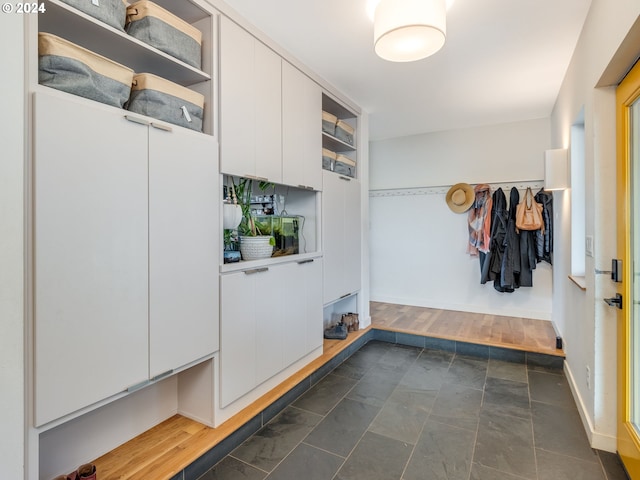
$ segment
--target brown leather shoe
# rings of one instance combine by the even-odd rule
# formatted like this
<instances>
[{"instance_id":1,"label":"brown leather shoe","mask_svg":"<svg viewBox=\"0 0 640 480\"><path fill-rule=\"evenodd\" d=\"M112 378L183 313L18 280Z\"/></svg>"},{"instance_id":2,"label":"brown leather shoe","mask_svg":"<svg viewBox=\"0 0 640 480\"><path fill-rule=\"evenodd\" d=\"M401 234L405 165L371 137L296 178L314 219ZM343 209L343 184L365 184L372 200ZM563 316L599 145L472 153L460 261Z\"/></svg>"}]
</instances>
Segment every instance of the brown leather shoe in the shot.
<instances>
[{"instance_id":1,"label":"brown leather shoe","mask_svg":"<svg viewBox=\"0 0 640 480\"><path fill-rule=\"evenodd\" d=\"M89 464L84 464L79 467L77 471L77 480L97 480L97 474L95 465L88 463Z\"/></svg>"}]
</instances>

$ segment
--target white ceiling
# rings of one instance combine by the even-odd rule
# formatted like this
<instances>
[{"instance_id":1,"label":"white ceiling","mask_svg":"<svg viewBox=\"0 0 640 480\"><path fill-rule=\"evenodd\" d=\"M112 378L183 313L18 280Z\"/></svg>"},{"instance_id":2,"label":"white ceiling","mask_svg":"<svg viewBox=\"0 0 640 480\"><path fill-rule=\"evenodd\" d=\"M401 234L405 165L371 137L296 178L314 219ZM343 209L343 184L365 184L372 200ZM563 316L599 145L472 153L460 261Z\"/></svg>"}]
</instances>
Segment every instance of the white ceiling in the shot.
<instances>
[{"instance_id":1,"label":"white ceiling","mask_svg":"<svg viewBox=\"0 0 640 480\"><path fill-rule=\"evenodd\" d=\"M373 51L373 25L366 11L367 0L224 0L246 19L360 106L370 114L370 139L374 140L426 132L446 130L549 117L592 0L456 0L447 15L447 39L444 48L431 57L412 63L392 63L378 58Z\"/></svg>"}]
</instances>

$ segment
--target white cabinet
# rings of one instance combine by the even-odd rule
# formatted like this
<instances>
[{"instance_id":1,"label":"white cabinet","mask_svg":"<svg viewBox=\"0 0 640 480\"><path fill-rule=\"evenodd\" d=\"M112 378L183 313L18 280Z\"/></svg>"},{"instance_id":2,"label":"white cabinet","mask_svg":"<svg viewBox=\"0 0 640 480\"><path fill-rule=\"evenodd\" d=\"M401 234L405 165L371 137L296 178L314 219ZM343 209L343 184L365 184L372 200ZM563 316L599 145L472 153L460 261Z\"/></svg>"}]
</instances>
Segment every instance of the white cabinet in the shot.
<instances>
[{"instance_id":1,"label":"white cabinet","mask_svg":"<svg viewBox=\"0 0 640 480\"><path fill-rule=\"evenodd\" d=\"M34 281L35 383L36 425L41 425L81 409L213 353L218 345L218 204L217 145L213 137L177 128L169 131L126 120L125 115L142 122L146 120L115 109L57 95L34 94Z\"/></svg>"},{"instance_id":2,"label":"white cabinet","mask_svg":"<svg viewBox=\"0 0 640 480\"><path fill-rule=\"evenodd\" d=\"M360 209L361 205L360 190L360 184L358 180L330 172L323 171L323 189L322 200L324 269L323 278L324 304L330 303L344 296L354 293L360 289L361 281L361 220Z\"/></svg>"},{"instance_id":3,"label":"white cabinet","mask_svg":"<svg viewBox=\"0 0 640 480\"><path fill-rule=\"evenodd\" d=\"M221 377L220 383L221 405L226 406L281 370L284 362L283 350L279 346L282 342L284 324L282 296L284 277L282 268L277 266L251 269L223 275L221 282L221 296L222 300L220 365Z\"/></svg>"},{"instance_id":4,"label":"white cabinet","mask_svg":"<svg viewBox=\"0 0 640 480\"><path fill-rule=\"evenodd\" d=\"M98 112L92 107L46 95L34 95L34 225L35 409L36 424L41 425L112 395L148 378L148 287L147 156L147 128L133 128L118 110L105 108Z\"/></svg>"},{"instance_id":5,"label":"white cabinet","mask_svg":"<svg viewBox=\"0 0 640 480\"><path fill-rule=\"evenodd\" d=\"M322 189L321 165L318 160L321 154L322 140L318 133L321 128L322 93L319 85L279 56L250 34L226 17L221 17L220 51L221 171L226 174L260 179L292 186L318 190Z\"/></svg>"},{"instance_id":6,"label":"white cabinet","mask_svg":"<svg viewBox=\"0 0 640 480\"><path fill-rule=\"evenodd\" d=\"M322 92L320 86L288 62L282 61L282 114L283 180L285 184L295 186L311 188L315 190L322 190L322 170L321 165L322 139L320 135L322 124L321 112L322 108Z\"/></svg>"},{"instance_id":7,"label":"white cabinet","mask_svg":"<svg viewBox=\"0 0 640 480\"><path fill-rule=\"evenodd\" d=\"M322 345L322 262L320 257L223 274L221 281L221 337L220 360L220 401L223 408L249 392L287 367Z\"/></svg>"},{"instance_id":8,"label":"white cabinet","mask_svg":"<svg viewBox=\"0 0 640 480\"><path fill-rule=\"evenodd\" d=\"M281 58L274 52L228 18L221 16L220 29L220 65L221 169L223 173L246 177L255 177L277 183L282 183L281 104Z\"/></svg>"},{"instance_id":9,"label":"white cabinet","mask_svg":"<svg viewBox=\"0 0 640 480\"><path fill-rule=\"evenodd\" d=\"M150 374L151 378L199 359L218 350L219 322L218 296L219 214L219 187L217 143L212 137L177 128L170 132L149 127L149 312Z\"/></svg>"},{"instance_id":10,"label":"white cabinet","mask_svg":"<svg viewBox=\"0 0 640 480\"><path fill-rule=\"evenodd\" d=\"M256 368L257 354L256 350L257 332L255 324L255 303L253 299L256 283L256 275L265 276L262 272L247 273L243 272L222 275L220 286L221 297L220 342L220 405L224 407L254 388L256 384ZM264 274L269 270L265 269Z\"/></svg>"},{"instance_id":11,"label":"white cabinet","mask_svg":"<svg viewBox=\"0 0 640 480\"><path fill-rule=\"evenodd\" d=\"M285 365L291 364L323 344L322 295L322 258L300 260L286 266L287 287L283 301L286 307L284 312L285 326L283 333L285 358Z\"/></svg>"}]
</instances>

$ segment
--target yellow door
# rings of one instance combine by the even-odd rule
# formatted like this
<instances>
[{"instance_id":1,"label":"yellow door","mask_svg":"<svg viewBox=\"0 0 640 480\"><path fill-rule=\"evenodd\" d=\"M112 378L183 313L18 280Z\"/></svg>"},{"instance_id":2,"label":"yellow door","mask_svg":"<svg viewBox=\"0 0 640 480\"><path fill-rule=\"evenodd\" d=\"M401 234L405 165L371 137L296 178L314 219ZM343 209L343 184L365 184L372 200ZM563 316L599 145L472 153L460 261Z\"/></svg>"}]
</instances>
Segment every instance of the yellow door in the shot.
<instances>
[{"instance_id":1,"label":"yellow door","mask_svg":"<svg viewBox=\"0 0 640 480\"><path fill-rule=\"evenodd\" d=\"M640 218L640 62L632 70L617 88L617 130L618 134L617 211L618 258L622 260L620 267L621 274L617 298L609 299L608 303L618 307L618 405L618 451L629 474L633 480L640 480Z\"/></svg>"}]
</instances>

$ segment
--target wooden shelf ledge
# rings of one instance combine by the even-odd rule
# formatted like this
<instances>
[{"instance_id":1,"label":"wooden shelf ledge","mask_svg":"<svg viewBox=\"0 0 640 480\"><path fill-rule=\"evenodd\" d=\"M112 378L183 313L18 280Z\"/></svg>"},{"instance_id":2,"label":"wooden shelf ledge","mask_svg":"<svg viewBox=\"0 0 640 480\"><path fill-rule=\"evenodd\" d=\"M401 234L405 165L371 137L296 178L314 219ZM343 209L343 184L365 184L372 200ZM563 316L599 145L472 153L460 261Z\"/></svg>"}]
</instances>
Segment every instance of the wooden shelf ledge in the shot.
<instances>
[{"instance_id":1,"label":"wooden shelf ledge","mask_svg":"<svg viewBox=\"0 0 640 480\"><path fill-rule=\"evenodd\" d=\"M225 439L297 385L346 349L360 338L368 333L371 327L350 333L346 340L324 340L323 354L273 389L218 427L212 428L180 415L175 415L104 455L94 461L100 480L129 480L170 479Z\"/></svg>"}]
</instances>

